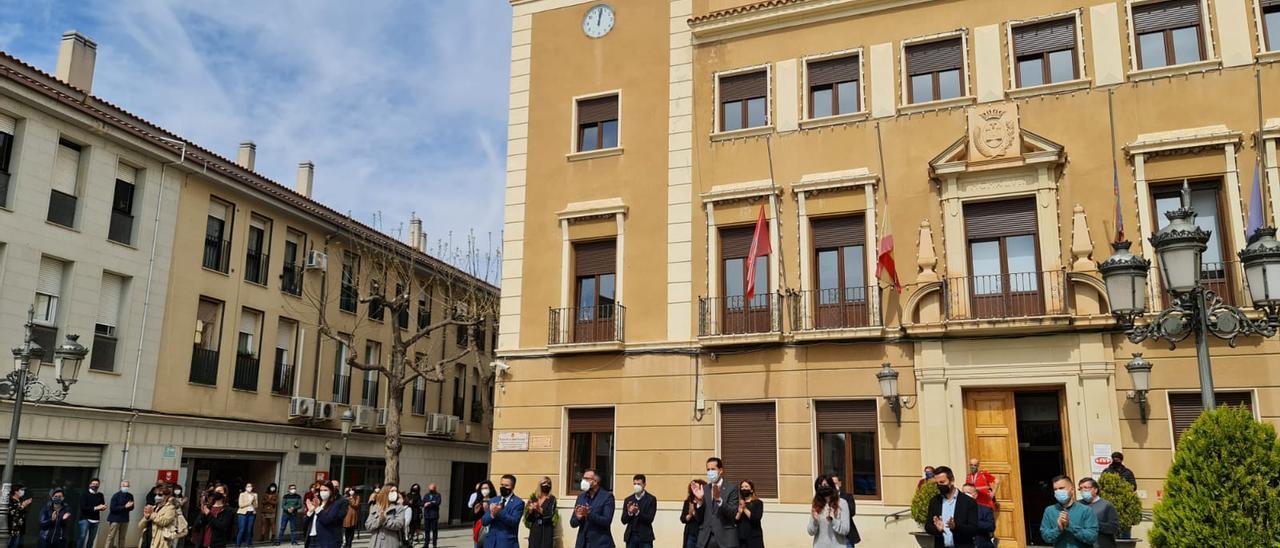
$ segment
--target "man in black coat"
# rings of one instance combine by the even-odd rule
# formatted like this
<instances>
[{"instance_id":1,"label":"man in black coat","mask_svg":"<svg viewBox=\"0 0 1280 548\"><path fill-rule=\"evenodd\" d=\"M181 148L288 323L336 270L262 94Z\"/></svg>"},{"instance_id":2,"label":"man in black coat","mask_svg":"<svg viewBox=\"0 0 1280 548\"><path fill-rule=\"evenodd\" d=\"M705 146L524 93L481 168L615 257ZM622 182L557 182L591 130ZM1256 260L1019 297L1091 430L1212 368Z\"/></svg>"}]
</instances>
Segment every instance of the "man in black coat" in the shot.
<instances>
[{"instance_id":1,"label":"man in black coat","mask_svg":"<svg viewBox=\"0 0 1280 548\"><path fill-rule=\"evenodd\" d=\"M848 546L852 547L861 542L861 538L857 528L855 519L856 515L856 502L851 493L845 490L842 478L836 474L830 477L834 480L835 486L840 498L845 501L849 508L849 532L846 536L848 542Z\"/></svg>"},{"instance_id":2,"label":"man in black coat","mask_svg":"<svg viewBox=\"0 0 1280 548\"><path fill-rule=\"evenodd\" d=\"M625 499L620 522L625 525L624 540L626 548L653 548L655 539L652 525L656 516L657 506L656 497L646 492L646 475L638 474L633 477L633 487L634 493Z\"/></svg>"},{"instance_id":3,"label":"man in black coat","mask_svg":"<svg viewBox=\"0 0 1280 548\"><path fill-rule=\"evenodd\" d=\"M974 540L974 544L975 548L994 548L993 536L995 529L995 515L992 509L979 503L978 508L978 532ZM978 492L976 486L971 483L966 483L962 488L962 492L970 498L976 501L978 497Z\"/></svg>"},{"instance_id":4,"label":"man in black coat","mask_svg":"<svg viewBox=\"0 0 1280 548\"><path fill-rule=\"evenodd\" d=\"M962 495L954 482L954 475L950 467L942 466L935 469L935 480L939 493L930 501L928 515L925 524L925 531L934 536L934 548L973 548L978 529L978 510L976 501Z\"/></svg>"}]
</instances>

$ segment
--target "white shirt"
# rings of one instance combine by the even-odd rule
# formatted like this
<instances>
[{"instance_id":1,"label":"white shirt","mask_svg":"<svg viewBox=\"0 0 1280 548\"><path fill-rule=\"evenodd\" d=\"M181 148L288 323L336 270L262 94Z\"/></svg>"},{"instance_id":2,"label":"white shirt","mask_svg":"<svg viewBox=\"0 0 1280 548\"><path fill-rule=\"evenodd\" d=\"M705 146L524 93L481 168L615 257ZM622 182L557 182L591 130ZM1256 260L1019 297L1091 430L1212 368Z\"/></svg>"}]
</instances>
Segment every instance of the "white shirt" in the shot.
<instances>
[{"instance_id":1,"label":"white shirt","mask_svg":"<svg viewBox=\"0 0 1280 548\"><path fill-rule=\"evenodd\" d=\"M317 536L318 515L323 508L322 506L311 512L308 512L308 516L313 516L312 522L310 527L309 536Z\"/></svg>"}]
</instances>

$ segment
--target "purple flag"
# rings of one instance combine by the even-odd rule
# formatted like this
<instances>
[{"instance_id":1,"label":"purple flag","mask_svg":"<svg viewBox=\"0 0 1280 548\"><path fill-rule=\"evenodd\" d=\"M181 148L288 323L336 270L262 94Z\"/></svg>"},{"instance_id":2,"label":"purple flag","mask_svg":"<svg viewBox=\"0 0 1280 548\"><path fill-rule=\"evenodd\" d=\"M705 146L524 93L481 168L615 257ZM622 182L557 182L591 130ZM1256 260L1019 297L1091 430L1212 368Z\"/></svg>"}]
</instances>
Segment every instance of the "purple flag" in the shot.
<instances>
[{"instance_id":1,"label":"purple flag","mask_svg":"<svg viewBox=\"0 0 1280 548\"><path fill-rule=\"evenodd\" d=\"M1263 226L1263 213L1262 192L1260 180L1260 166L1255 162L1255 170L1253 178L1253 187L1250 200L1247 221L1247 226L1245 231L1246 241L1248 241L1258 229Z\"/></svg>"}]
</instances>

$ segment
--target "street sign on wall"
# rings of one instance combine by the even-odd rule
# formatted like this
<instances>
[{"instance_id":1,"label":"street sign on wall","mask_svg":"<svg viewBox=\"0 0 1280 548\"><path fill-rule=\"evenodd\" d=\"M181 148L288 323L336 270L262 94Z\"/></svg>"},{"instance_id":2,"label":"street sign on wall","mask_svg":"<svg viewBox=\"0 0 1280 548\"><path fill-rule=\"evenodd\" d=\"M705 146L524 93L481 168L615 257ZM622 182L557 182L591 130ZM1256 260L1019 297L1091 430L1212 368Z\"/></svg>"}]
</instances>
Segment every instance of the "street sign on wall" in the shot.
<instances>
[{"instance_id":1,"label":"street sign on wall","mask_svg":"<svg viewBox=\"0 0 1280 548\"><path fill-rule=\"evenodd\" d=\"M160 483L176 484L178 481L179 471L175 469L171 470L157 470L157 482Z\"/></svg>"}]
</instances>

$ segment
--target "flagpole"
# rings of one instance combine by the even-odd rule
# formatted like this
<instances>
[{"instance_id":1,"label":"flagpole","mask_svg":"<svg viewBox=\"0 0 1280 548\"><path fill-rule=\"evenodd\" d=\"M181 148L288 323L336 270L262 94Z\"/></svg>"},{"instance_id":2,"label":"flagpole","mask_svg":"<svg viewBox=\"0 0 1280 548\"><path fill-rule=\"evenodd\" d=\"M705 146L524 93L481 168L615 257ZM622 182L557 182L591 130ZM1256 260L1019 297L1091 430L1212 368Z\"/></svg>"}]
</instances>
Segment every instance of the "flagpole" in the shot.
<instances>
[{"instance_id":1,"label":"flagpole","mask_svg":"<svg viewBox=\"0 0 1280 548\"><path fill-rule=\"evenodd\" d=\"M1114 216L1116 231L1115 241L1119 242L1124 240L1124 228L1121 204L1119 193L1118 168L1116 136L1113 101L1114 88L1108 90L1108 103L1109 125L1111 144L1111 152L1113 167L1113 186Z\"/></svg>"},{"instance_id":2,"label":"flagpole","mask_svg":"<svg viewBox=\"0 0 1280 548\"><path fill-rule=\"evenodd\" d=\"M777 229L780 237L782 219L780 213L780 200L777 199L778 191L774 175L771 141L772 134L767 134L766 139L767 157L771 190L770 199L769 197L771 213L777 225ZM785 276L785 262L781 247L784 247L779 239L778 249L770 251L773 253L778 253L778 288L780 295L787 282Z\"/></svg>"},{"instance_id":3,"label":"flagpole","mask_svg":"<svg viewBox=\"0 0 1280 548\"><path fill-rule=\"evenodd\" d=\"M1255 76L1258 122L1258 131L1255 142L1255 150L1257 158L1255 168L1258 175L1255 179L1255 184L1262 187L1258 193L1263 206L1262 210L1264 219L1266 215L1266 201L1262 197L1269 195L1264 183L1267 179L1267 171L1265 147L1263 136L1265 125L1263 110L1263 100L1260 71L1259 67L1255 66ZM1263 226L1269 224L1264 222ZM1246 240L1250 235L1246 235Z\"/></svg>"}]
</instances>

